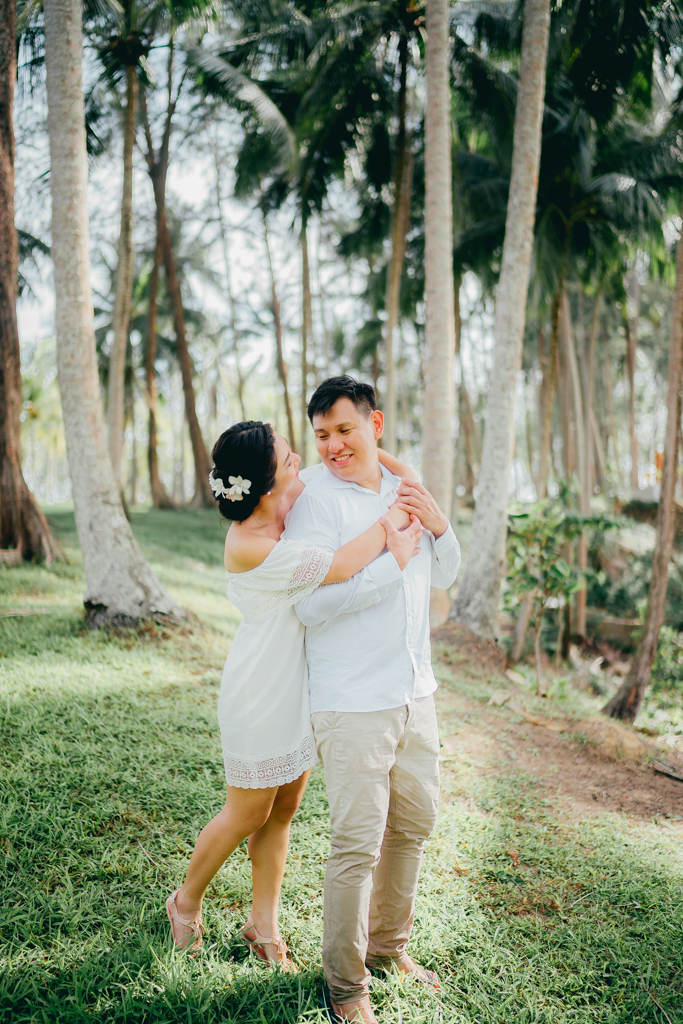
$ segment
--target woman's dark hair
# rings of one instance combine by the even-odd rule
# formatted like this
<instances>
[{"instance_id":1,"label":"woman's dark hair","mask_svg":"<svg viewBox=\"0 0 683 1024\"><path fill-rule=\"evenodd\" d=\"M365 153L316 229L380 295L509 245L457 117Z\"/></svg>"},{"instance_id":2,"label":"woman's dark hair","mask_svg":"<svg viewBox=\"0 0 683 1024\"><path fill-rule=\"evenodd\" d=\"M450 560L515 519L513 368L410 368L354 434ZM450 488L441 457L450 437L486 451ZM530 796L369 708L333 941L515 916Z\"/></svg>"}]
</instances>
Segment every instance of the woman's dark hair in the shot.
<instances>
[{"instance_id":1,"label":"woman's dark hair","mask_svg":"<svg viewBox=\"0 0 683 1024\"><path fill-rule=\"evenodd\" d=\"M257 421L247 421L234 424L219 437L212 451L214 479L222 481L226 490L230 488L229 477L240 477L250 481L249 494L243 494L242 500L232 500L222 495L217 497L219 511L227 520L244 521L251 515L263 495L274 487L277 464L274 433L270 424Z\"/></svg>"},{"instance_id":2,"label":"woman's dark hair","mask_svg":"<svg viewBox=\"0 0 683 1024\"><path fill-rule=\"evenodd\" d=\"M325 415L340 398L349 398L356 407L368 417L377 409L376 393L371 385L358 381L348 375L330 377L322 382L312 396L308 404L307 411L311 423L314 415Z\"/></svg>"}]
</instances>

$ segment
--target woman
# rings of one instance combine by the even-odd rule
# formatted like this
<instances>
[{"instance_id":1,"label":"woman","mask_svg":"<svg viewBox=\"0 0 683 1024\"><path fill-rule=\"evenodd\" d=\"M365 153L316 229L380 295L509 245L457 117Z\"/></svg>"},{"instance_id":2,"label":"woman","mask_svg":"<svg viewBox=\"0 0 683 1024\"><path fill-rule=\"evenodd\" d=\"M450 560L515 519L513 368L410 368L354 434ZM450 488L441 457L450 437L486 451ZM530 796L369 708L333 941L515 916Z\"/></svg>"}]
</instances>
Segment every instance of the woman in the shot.
<instances>
[{"instance_id":1,"label":"woman","mask_svg":"<svg viewBox=\"0 0 683 1024\"><path fill-rule=\"evenodd\" d=\"M219 717L227 783L226 805L199 834L183 886L168 898L166 906L175 945L195 953L202 945L201 905L207 885L240 842L247 836L253 883L252 911L240 934L259 959L278 963L285 971L293 968L278 928L278 902L288 848L290 824L300 802L316 756L309 714L303 629L293 606L320 585L343 582L365 567L386 548L404 570L421 536L420 521L395 507L363 534L334 553L301 542L281 541L285 517L305 485L297 478L300 458L269 424L251 421L237 424L222 434L213 450L214 467L210 479L222 515L232 523L225 543L225 564L229 579L229 598L244 615L226 660L219 702ZM382 459L391 471L406 471L405 467L382 452Z\"/></svg>"}]
</instances>

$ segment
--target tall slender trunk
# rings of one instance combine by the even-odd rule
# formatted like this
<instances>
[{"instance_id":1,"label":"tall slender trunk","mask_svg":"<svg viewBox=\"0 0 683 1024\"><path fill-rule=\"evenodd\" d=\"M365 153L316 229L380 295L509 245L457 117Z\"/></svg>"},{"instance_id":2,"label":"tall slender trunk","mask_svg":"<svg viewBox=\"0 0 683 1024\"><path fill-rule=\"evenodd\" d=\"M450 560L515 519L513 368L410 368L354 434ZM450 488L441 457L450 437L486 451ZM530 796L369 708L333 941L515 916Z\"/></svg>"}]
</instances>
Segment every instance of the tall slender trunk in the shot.
<instances>
[{"instance_id":1,"label":"tall slender trunk","mask_svg":"<svg viewBox=\"0 0 683 1024\"><path fill-rule=\"evenodd\" d=\"M579 503L580 511L586 515L590 510L590 501L587 468L584 406L582 393L581 378L573 336L569 300L565 291L563 302L563 332L571 378L573 405L573 416L580 484ZM582 636L586 634L586 616L585 589L577 592L575 632ZM585 531L579 538L577 544L577 564L580 571L585 572L587 564L587 542Z\"/></svg>"},{"instance_id":2,"label":"tall slender trunk","mask_svg":"<svg viewBox=\"0 0 683 1024\"><path fill-rule=\"evenodd\" d=\"M180 285L177 275L167 223L165 218L162 227L162 249L167 287L173 313L174 327L176 339L176 352L180 368L185 406L185 414L189 429L195 469L195 494L193 500L194 505L215 508L215 501L209 480L211 467L209 457L202 434L196 410L196 398L194 388L194 378L195 372L187 341Z\"/></svg>"},{"instance_id":3,"label":"tall slender trunk","mask_svg":"<svg viewBox=\"0 0 683 1024\"><path fill-rule=\"evenodd\" d=\"M412 158L408 158L409 142L406 129L407 93L408 39L403 32L399 38L399 76L398 127L396 139L396 156L394 174L394 191L391 227L391 251L387 274L385 303L387 316L384 335L386 392L383 404L385 419L383 446L391 453L396 454L397 434L396 349L400 298L400 285L405 255L405 236L410 214L410 189L407 171L410 162L410 175L412 179Z\"/></svg>"},{"instance_id":4,"label":"tall slender trunk","mask_svg":"<svg viewBox=\"0 0 683 1024\"><path fill-rule=\"evenodd\" d=\"M587 355L585 362L584 387L585 404L584 413L585 420L584 433L586 448L585 458L587 471L588 501L585 512L590 511L590 497L596 482L593 468L595 464L594 453L599 457L597 449L598 442L595 427L595 415L594 402L595 392L594 383L596 344L602 295L601 286L595 295Z\"/></svg>"},{"instance_id":5,"label":"tall slender trunk","mask_svg":"<svg viewBox=\"0 0 683 1024\"><path fill-rule=\"evenodd\" d=\"M426 17L428 37L426 51L427 99L425 122L425 263L426 341L423 362L424 378L422 460L425 485L442 509L448 511L451 505L454 398L453 362L455 347L455 327L452 265L453 255L452 207L453 197L451 160L451 109L449 47L449 0L428 0ZM446 619L448 611L448 596L446 591L432 591L432 616L435 621ZM408 225L410 190L406 183L399 208L408 207L400 222L400 243L403 256Z\"/></svg>"},{"instance_id":6,"label":"tall slender trunk","mask_svg":"<svg viewBox=\"0 0 683 1024\"><path fill-rule=\"evenodd\" d=\"M548 352L546 357L542 387L542 404L540 450L538 481L537 491L539 499L546 497L550 464L552 437L552 421L557 375L557 357L559 345L560 308L564 286L564 268L563 266L557 289L552 301L551 314L551 331Z\"/></svg>"},{"instance_id":7,"label":"tall slender trunk","mask_svg":"<svg viewBox=\"0 0 683 1024\"><path fill-rule=\"evenodd\" d=\"M289 442L292 448L296 449L295 435L293 417L289 392L286 365L283 348L283 334L280 302L277 290L266 215L263 211L264 240L271 286L271 302L275 333L276 353L276 360L278 371L283 388L284 401L289 435Z\"/></svg>"},{"instance_id":8,"label":"tall slender trunk","mask_svg":"<svg viewBox=\"0 0 683 1024\"><path fill-rule=\"evenodd\" d=\"M619 483L623 486L623 474L620 459L617 430L614 409L611 369L611 364L607 347L608 339L607 332L605 329L603 337L603 345L605 352L605 376L610 432L612 440L614 456Z\"/></svg>"},{"instance_id":9,"label":"tall slender trunk","mask_svg":"<svg viewBox=\"0 0 683 1024\"><path fill-rule=\"evenodd\" d=\"M238 329L235 302L232 286L232 281L228 247L227 231L223 209L223 201L220 180L220 175L217 151L214 141L211 137L207 123L207 131L214 164L217 208L226 279L226 287L229 303L229 311L236 365L238 400L243 421L247 420L244 395L245 389L245 382L241 364L240 341L240 333Z\"/></svg>"},{"instance_id":10,"label":"tall slender trunk","mask_svg":"<svg viewBox=\"0 0 683 1024\"><path fill-rule=\"evenodd\" d=\"M171 39L167 67L167 107L164 129L159 149L155 151L148 114L145 93L140 97L146 143L145 157L154 193L157 229L157 247L165 269L167 290L171 302L176 340L176 352L181 372L186 416L189 428L195 466L195 493L192 504L208 507L216 507L209 481L210 463L196 412L196 401L193 382L194 368L187 342L181 291L177 275L168 226L165 201L172 121L177 102L173 97L173 69L174 47Z\"/></svg>"},{"instance_id":11,"label":"tall slender trunk","mask_svg":"<svg viewBox=\"0 0 683 1024\"><path fill-rule=\"evenodd\" d=\"M678 461L678 442L681 411L681 382L683 366L683 233L677 242L676 259L676 278L670 332L668 372L667 419L660 497L657 514L655 547L646 614L641 636L627 676L619 690L602 710L611 717L633 721L638 713L650 675L657 648L659 633L663 621L669 566L673 542L675 522L675 491Z\"/></svg>"},{"instance_id":12,"label":"tall slender trunk","mask_svg":"<svg viewBox=\"0 0 683 1024\"><path fill-rule=\"evenodd\" d=\"M300 236L300 243L302 266L302 316L301 339L301 378L299 454L301 455L302 465L306 467L307 457L308 422L307 409L307 398L309 363L309 346L311 342L312 316L312 308L307 223L307 218L303 215Z\"/></svg>"},{"instance_id":13,"label":"tall slender trunk","mask_svg":"<svg viewBox=\"0 0 683 1024\"><path fill-rule=\"evenodd\" d=\"M624 306L624 321L627 337L627 365L629 385L629 425L631 456L631 488L639 490L638 461L638 444L636 432L636 408L635 375L636 358L638 338L639 302L639 287L636 277L636 282L634 290L635 312L633 320L629 317L626 302Z\"/></svg>"},{"instance_id":14,"label":"tall slender trunk","mask_svg":"<svg viewBox=\"0 0 683 1024\"><path fill-rule=\"evenodd\" d=\"M14 217L14 181L15 143L13 127L13 105L16 76L16 0L0 0L0 563L10 564L42 556L48 562L65 557L62 549L52 536L44 516L24 480L21 463L21 432L20 417L22 404L20 362L20 345L16 312L18 269L18 243Z\"/></svg>"},{"instance_id":15,"label":"tall slender trunk","mask_svg":"<svg viewBox=\"0 0 683 1024\"><path fill-rule=\"evenodd\" d=\"M551 0L525 0L519 84L515 120L512 168L501 273L496 306L494 364L489 387L488 406L476 505L469 554L459 592L450 615L479 635L493 636L497 635L500 586L504 572L509 470L514 444L514 420L517 379L521 364L526 305L536 207Z\"/></svg>"},{"instance_id":16,"label":"tall slender trunk","mask_svg":"<svg viewBox=\"0 0 683 1024\"><path fill-rule=\"evenodd\" d=\"M114 306L114 337L109 364L107 416L109 449L116 483L121 487L121 461L123 442L124 412L124 388L125 364L131 306L134 265L133 226L134 219L133 200L133 152L135 141L137 86L136 68L130 64L126 69L126 105L124 121L123 156L123 176Z\"/></svg>"},{"instance_id":17,"label":"tall slender trunk","mask_svg":"<svg viewBox=\"0 0 683 1024\"><path fill-rule=\"evenodd\" d=\"M159 274L162 255L161 236L159 228L159 215L157 211L156 241L149 287L147 343L145 355L145 371L146 397L149 415L148 426L148 463L152 504L157 508L174 508L175 504L165 489L159 474L157 425L158 401L155 364L157 343L157 302Z\"/></svg>"},{"instance_id":18,"label":"tall slender trunk","mask_svg":"<svg viewBox=\"0 0 683 1024\"><path fill-rule=\"evenodd\" d=\"M79 0L44 0L44 13L52 208L52 247L56 308L57 366L76 522L87 583L85 601L89 622L94 625L113 620L133 620L159 613L182 615L142 556L123 511L119 490L113 477L100 398L91 298L87 198L87 166L82 78L82 12Z\"/></svg>"}]
</instances>

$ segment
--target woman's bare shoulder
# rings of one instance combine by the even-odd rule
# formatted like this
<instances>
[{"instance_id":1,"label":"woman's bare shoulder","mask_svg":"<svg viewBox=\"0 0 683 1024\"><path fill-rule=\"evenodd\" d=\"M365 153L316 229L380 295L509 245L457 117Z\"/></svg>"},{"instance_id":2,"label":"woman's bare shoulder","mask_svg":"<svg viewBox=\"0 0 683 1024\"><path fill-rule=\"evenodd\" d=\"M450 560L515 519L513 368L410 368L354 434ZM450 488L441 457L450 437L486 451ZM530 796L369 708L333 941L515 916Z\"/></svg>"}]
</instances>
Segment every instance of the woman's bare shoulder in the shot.
<instances>
[{"instance_id":1,"label":"woman's bare shoulder","mask_svg":"<svg viewBox=\"0 0 683 1024\"><path fill-rule=\"evenodd\" d=\"M259 567L277 543L273 538L245 527L236 527L232 525L226 538L224 562L226 570L231 573L243 573Z\"/></svg>"}]
</instances>

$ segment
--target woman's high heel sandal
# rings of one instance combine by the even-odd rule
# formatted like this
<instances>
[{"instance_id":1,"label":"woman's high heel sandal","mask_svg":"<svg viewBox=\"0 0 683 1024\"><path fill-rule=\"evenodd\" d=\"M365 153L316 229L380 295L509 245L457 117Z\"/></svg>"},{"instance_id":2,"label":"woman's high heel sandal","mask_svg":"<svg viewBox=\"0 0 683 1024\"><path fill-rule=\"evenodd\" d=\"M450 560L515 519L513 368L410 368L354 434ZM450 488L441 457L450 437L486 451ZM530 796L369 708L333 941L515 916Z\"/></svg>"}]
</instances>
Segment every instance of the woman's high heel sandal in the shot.
<instances>
[{"instance_id":1,"label":"woman's high heel sandal","mask_svg":"<svg viewBox=\"0 0 683 1024\"><path fill-rule=\"evenodd\" d=\"M259 933L251 920L248 920L240 932L240 937L259 961L277 965L286 973L294 973L297 969L287 954L287 947L284 941L280 936L274 937L264 937ZM263 944L273 944L276 948L276 957L269 957Z\"/></svg>"},{"instance_id":2,"label":"woman's high heel sandal","mask_svg":"<svg viewBox=\"0 0 683 1024\"><path fill-rule=\"evenodd\" d=\"M185 950L193 957L197 955L203 944L202 936L205 932L200 912L191 919L186 919L181 916L176 905L176 898L179 890L175 890L166 901L166 909L172 932L173 941L176 948ZM190 933L177 934L177 928L191 928Z\"/></svg>"}]
</instances>

